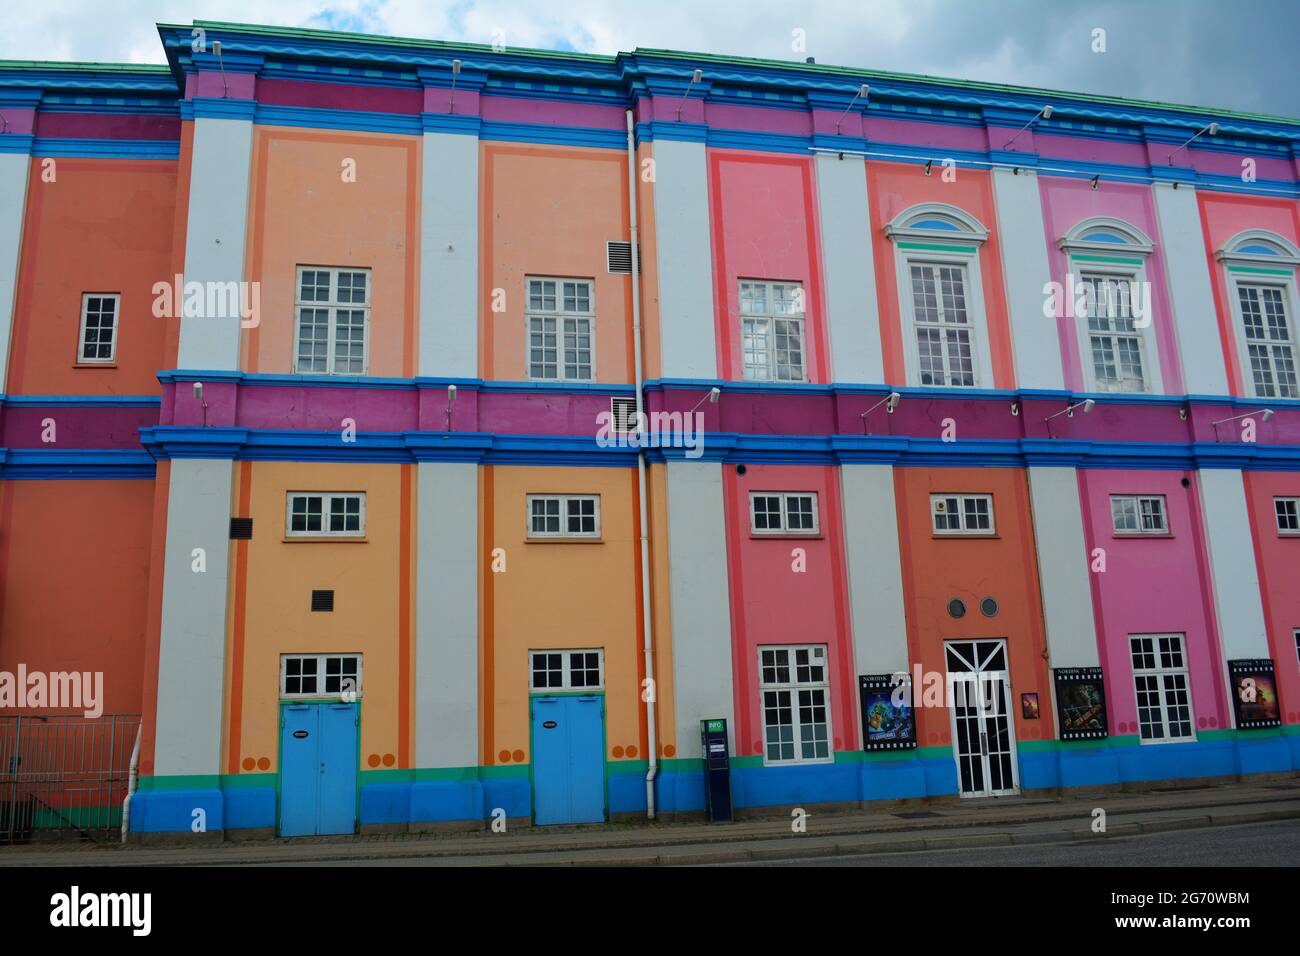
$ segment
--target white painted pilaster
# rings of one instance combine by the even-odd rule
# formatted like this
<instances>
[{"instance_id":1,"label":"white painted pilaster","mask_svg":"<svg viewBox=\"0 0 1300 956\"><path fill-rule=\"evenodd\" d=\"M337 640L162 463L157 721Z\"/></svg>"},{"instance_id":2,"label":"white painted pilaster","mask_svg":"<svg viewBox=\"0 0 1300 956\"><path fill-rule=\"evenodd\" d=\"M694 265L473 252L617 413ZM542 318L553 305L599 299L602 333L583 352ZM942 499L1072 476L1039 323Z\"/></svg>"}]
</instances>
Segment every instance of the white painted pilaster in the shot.
<instances>
[{"instance_id":1,"label":"white painted pilaster","mask_svg":"<svg viewBox=\"0 0 1300 956\"><path fill-rule=\"evenodd\" d=\"M1100 662L1092 599L1089 556L1086 547L1082 509L1076 472L1073 468L1037 466L1027 470L1047 643L1051 668L1096 667Z\"/></svg>"},{"instance_id":2,"label":"white painted pilaster","mask_svg":"<svg viewBox=\"0 0 1300 956\"><path fill-rule=\"evenodd\" d=\"M474 377L478 375L478 292L479 139L475 136L453 133L425 132L423 139L423 166L421 228L419 376Z\"/></svg>"},{"instance_id":3,"label":"white painted pilaster","mask_svg":"<svg viewBox=\"0 0 1300 956\"><path fill-rule=\"evenodd\" d=\"M818 154L816 163L821 249L825 283L832 381L840 383L882 383L884 379L883 351L880 338L865 161L859 157Z\"/></svg>"},{"instance_id":4,"label":"white painted pilaster","mask_svg":"<svg viewBox=\"0 0 1300 956\"><path fill-rule=\"evenodd\" d=\"M840 469L844 511L844 532L853 627L853 642L856 674L909 673L909 662L895 493L892 466L847 464Z\"/></svg>"},{"instance_id":5,"label":"white painted pilaster","mask_svg":"<svg viewBox=\"0 0 1300 956\"><path fill-rule=\"evenodd\" d=\"M1205 531L1209 555L1214 599L1223 650L1226 660L1270 657L1262 600L1242 472L1234 469L1202 469L1198 474Z\"/></svg>"},{"instance_id":6,"label":"white painted pilaster","mask_svg":"<svg viewBox=\"0 0 1300 956\"><path fill-rule=\"evenodd\" d=\"M27 186L29 177L30 157L27 153L0 153L0 395L6 391L10 344L14 321L17 279L26 207Z\"/></svg>"}]
</instances>

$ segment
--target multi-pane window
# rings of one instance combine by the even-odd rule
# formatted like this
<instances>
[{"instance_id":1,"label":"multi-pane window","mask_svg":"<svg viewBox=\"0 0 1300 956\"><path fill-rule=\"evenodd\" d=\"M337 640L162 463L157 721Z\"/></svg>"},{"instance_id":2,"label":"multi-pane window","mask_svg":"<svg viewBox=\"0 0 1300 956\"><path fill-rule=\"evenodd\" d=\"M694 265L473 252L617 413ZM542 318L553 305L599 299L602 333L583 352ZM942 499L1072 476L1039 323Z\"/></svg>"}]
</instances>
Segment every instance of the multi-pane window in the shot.
<instances>
[{"instance_id":1,"label":"multi-pane window","mask_svg":"<svg viewBox=\"0 0 1300 956\"><path fill-rule=\"evenodd\" d=\"M1269 285L1238 284L1237 289L1244 328L1247 352L1256 395L1262 397L1300 398L1300 386L1297 382L1295 358L1295 343L1285 306L1285 287Z\"/></svg>"},{"instance_id":2,"label":"multi-pane window","mask_svg":"<svg viewBox=\"0 0 1300 956\"><path fill-rule=\"evenodd\" d=\"M1300 498L1294 497L1275 497L1274 501L1277 529L1280 534L1300 534Z\"/></svg>"},{"instance_id":3,"label":"multi-pane window","mask_svg":"<svg viewBox=\"0 0 1300 956\"><path fill-rule=\"evenodd\" d=\"M545 380L590 381L594 378L593 350L594 326L593 285L590 280L539 278L528 278L527 285L528 375L530 379Z\"/></svg>"},{"instance_id":4,"label":"multi-pane window","mask_svg":"<svg viewBox=\"0 0 1300 956\"><path fill-rule=\"evenodd\" d=\"M759 647L760 685L763 712L765 756L767 762L823 761L832 759L830 721L828 699L829 688L825 645Z\"/></svg>"},{"instance_id":5,"label":"multi-pane window","mask_svg":"<svg viewBox=\"0 0 1300 956\"><path fill-rule=\"evenodd\" d=\"M529 495L527 499L528 505L528 537L565 537L598 538L600 534L600 516L599 495Z\"/></svg>"},{"instance_id":6,"label":"multi-pane window","mask_svg":"<svg viewBox=\"0 0 1300 956\"><path fill-rule=\"evenodd\" d=\"M1188 675L1182 634L1130 635L1130 647L1137 700L1140 735L1143 742L1158 742L1193 738L1193 721Z\"/></svg>"},{"instance_id":7,"label":"multi-pane window","mask_svg":"<svg viewBox=\"0 0 1300 956\"><path fill-rule=\"evenodd\" d=\"M78 363L112 363L115 358L120 298L118 294L89 293L83 295L78 350Z\"/></svg>"},{"instance_id":8,"label":"multi-pane window","mask_svg":"<svg viewBox=\"0 0 1300 956\"><path fill-rule=\"evenodd\" d=\"M365 534L365 494L356 492L337 493L331 492L288 492L286 534L291 537L322 536L360 537Z\"/></svg>"},{"instance_id":9,"label":"multi-pane window","mask_svg":"<svg viewBox=\"0 0 1300 956\"><path fill-rule=\"evenodd\" d=\"M1143 335L1136 327L1132 311L1132 278L1084 273L1079 282L1084 291L1089 334L1089 342L1097 391L1142 392L1148 389L1143 360Z\"/></svg>"},{"instance_id":10,"label":"multi-pane window","mask_svg":"<svg viewBox=\"0 0 1300 956\"><path fill-rule=\"evenodd\" d=\"M361 696L362 655L356 654L321 654L317 655L281 655L281 697Z\"/></svg>"},{"instance_id":11,"label":"multi-pane window","mask_svg":"<svg viewBox=\"0 0 1300 956\"><path fill-rule=\"evenodd\" d=\"M572 650L530 651L530 687L535 692L577 690L598 690L603 688L603 649L580 649Z\"/></svg>"},{"instance_id":12,"label":"multi-pane window","mask_svg":"<svg viewBox=\"0 0 1300 956\"><path fill-rule=\"evenodd\" d=\"M744 379L758 381L800 382L805 380L804 307L802 286L797 283L741 280L740 287L741 334Z\"/></svg>"},{"instance_id":13,"label":"multi-pane window","mask_svg":"<svg viewBox=\"0 0 1300 956\"><path fill-rule=\"evenodd\" d=\"M910 268L914 321L919 363L920 384L938 386L975 386L973 327L968 314L964 266L923 263L911 263Z\"/></svg>"},{"instance_id":14,"label":"multi-pane window","mask_svg":"<svg viewBox=\"0 0 1300 956\"><path fill-rule=\"evenodd\" d=\"M1110 496L1113 530L1118 534L1168 534L1169 530L1164 496Z\"/></svg>"},{"instance_id":15,"label":"multi-pane window","mask_svg":"<svg viewBox=\"0 0 1300 956\"><path fill-rule=\"evenodd\" d=\"M300 373L346 374L361 375L367 372L370 301L370 275L368 270L309 267L300 267L298 271L295 370Z\"/></svg>"},{"instance_id":16,"label":"multi-pane window","mask_svg":"<svg viewBox=\"0 0 1300 956\"><path fill-rule=\"evenodd\" d=\"M754 534L816 535L819 529L816 493L755 492L750 494L751 516L751 529Z\"/></svg>"},{"instance_id":17,"label":"multi-pane window","mask_svg":"<svg viewBox=\"0 0 1300 956\"><path fill-rule=\"evenodd\" d=\"M944 535L989 535L995 532L992 495L961 495L935 494L930 497L934 533Z\"/></svg>"}]
</instances>

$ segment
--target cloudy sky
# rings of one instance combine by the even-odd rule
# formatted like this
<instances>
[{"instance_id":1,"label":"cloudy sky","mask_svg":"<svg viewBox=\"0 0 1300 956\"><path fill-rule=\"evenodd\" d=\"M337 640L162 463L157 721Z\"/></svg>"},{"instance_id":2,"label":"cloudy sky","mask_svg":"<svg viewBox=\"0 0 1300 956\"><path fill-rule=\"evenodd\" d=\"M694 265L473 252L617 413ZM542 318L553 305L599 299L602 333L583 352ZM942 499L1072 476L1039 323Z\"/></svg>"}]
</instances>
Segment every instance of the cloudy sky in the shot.
<instances>
[{"instance_id":1,"label":"cloudy sky","mask_svg":"<svg viewBox=\"0 0 1300 956\"><path fill-rule=\"evenodd\" d=\"M612 53L643 46L799 60L812 55L821 63L993 81L1300 117L1300 0L935 0L399 0L42 0L13 7L0 34L0 58L156 62L162 59L154 23L212 19L489 43L499 34L507 45ZM1105 53L1093 52L1095 29L1105 30ZM801 30L805 49L794 48Z\"/></svg>"}]
</instances>

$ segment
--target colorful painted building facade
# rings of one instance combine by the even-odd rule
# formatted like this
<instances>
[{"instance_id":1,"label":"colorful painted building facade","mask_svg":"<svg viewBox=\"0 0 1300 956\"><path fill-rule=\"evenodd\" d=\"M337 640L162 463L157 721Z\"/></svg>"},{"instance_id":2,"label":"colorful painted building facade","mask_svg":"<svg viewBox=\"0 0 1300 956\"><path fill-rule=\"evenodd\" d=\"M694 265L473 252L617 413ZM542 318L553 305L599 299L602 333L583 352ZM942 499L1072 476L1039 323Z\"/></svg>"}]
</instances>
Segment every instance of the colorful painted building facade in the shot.
<instances>
[{"instance_id":1,"label":"colorful painted building facade","mask_svg":"<svg viewBox=\"0 0 1300 956\"><path fill-rule=\"evenodd\" d=\"M307 834L511 823L579 823L704 810L701 721L727 720L732 798L740 813L1300 771L1300 388L1295 370L1300 316L1300 121L840 68L650 50L605 57L212 23L159 27L166 67L0 62L0 672L103 672L105 713L141 715L134 834Z\"/></svg>"}]
</instances>

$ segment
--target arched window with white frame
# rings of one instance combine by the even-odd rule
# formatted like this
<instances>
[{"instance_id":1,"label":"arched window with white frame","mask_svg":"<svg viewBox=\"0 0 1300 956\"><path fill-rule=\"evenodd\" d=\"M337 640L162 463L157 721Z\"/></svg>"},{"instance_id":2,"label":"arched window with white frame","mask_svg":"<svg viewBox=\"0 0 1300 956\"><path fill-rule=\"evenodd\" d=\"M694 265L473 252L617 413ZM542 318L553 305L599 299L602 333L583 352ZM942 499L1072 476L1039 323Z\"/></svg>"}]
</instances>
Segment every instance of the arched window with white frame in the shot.
<instances>
[{"instance_id":1,"label":"arched window with white frame","mask_svg":"<svg viewBox=\"0 0 1300 956\"><path fill-rule=\"evenodd\" d=\"M885 234L894 244L904 330L904 356L908 385L920 386L992 388L993 384L991 352L984 303L978 250L989 236L989 230L967 212L943 203L925 203L908 208L885 227Z\"/></svg>"},{"instance_id":2,"label":"arched window with white frame","mask_svg":"<svg viewBox=\"0 0 1300 956\"><path fill-rule=\"evenodd\" d=\"M1245 389L1248 395L1260 398L1300 398L1296 367L1297 351L1296 316L1300 313L1296 277L1300 261L1300 248L1282 236L1263 230L1246 230L1235 235L1215 252L1215 258L1223 268Z\"/></svg>"},{"instance_id":3,"label":"arched window with white frame","mask_svg":"<svg viewBox=\"0 0 1300 956\"><path fill-rule=\"evenodd\" d=\"M1067 258L1066 294L1072 303L1073 322L1080 352L1085 392L1158 393L1163 387L1153 321L1151 287L1147 277L1147 262L1154 248L1150 239L1137 227L1112 217L1092 217L1079 222L1060 239L1058 245Z\"/></svg>"}]
</instances>

